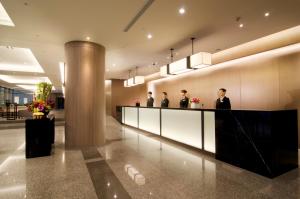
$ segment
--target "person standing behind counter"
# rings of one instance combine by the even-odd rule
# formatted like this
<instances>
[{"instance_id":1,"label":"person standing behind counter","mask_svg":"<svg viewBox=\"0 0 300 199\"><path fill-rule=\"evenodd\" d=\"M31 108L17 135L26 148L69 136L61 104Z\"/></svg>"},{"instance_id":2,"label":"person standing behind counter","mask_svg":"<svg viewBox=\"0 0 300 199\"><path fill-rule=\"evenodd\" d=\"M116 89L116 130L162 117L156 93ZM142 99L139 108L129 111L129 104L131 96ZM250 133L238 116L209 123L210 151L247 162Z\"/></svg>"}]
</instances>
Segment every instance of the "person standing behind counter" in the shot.
<instances>
[{"instance_id":1,"label":"person standing behind counter","mask_svg":"<svg viewBox=\"0 0 300 199\"><path fill-rule=\"evenodd\" d=\"M167 97L167 93L165 92L163 92L163 100L161 102L161 107L164 108L168 108L169 106L169 101Z\"/></svg>"},{"instance_id":2,"label":"person standing behind counter","mask_svg":"<svg viewBox=\"0 0 300 199\"><path fill-rule=\"evenodd\" d=\"M180 104L180 108L188 108L189 102L189 98L187 96L187 91L185 90L181 90L181 97Z\"/></svg>"},{"instance_id":3,"label":"person standing behind counter","mask_svg":"<svg viewBox=\"0 0 300 199\"><path fill-rule=\"evenodd\" d=\"M231 109L231 105L230 100L229 98L225 96L226 92L226 89L224 88L220 88L218 92L218 97L219 97L216 102L216 109Z\"/></svg>"},{"instance_id":4,"label":"person standing behind counter","mask_svg":"<svg viewBox=\"0 0 300 199\"><path fill-rule=\"evenodd\" d=\"M152 97L152 93L150 90L148 93L147 106L148 107L153 107L154 102L154 98Z\"/></svg>"}]
</instances>

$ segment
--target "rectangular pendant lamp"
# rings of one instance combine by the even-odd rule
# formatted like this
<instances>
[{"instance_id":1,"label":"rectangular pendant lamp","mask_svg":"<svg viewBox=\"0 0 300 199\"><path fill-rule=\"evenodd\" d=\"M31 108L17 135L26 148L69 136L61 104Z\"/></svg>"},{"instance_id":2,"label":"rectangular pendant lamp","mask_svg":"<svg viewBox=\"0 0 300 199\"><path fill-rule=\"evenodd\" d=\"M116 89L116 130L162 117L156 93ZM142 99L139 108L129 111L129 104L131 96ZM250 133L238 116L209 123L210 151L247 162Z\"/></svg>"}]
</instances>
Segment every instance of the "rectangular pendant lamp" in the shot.
<instances>
[{"instance_id":1,"label":"rectangular pendant lamp","mask_svg":"<svg viewBox=\"0 0 300 199\"><path fill-rule=\"evenodd\" d=\"M127 80L128 87L130 87L135 85L134 82L134 78L131 78Z\"/></svg>"},{"instance_id":2,"label":"rectangular pendant lamp","mask_svg":"<svg viewBox=\"0 0 300 199\"><path fill-rule=\"evenodd\" d=\"M165 65L161 67L160 68L160 76L165 77L166 77L170 76L169 69L169 65Z\"/></svg>"},{"instance_id":3,"label":"rectangular pendant lamp","mask_svg":"<svg viewBox=\"0 0 300 199\"><path fill-rule=\"evenodd\" d=\"M175 74L173 75L179 74L190 71L191 70L193 69L190 66L190 57L186 57L188 58L184 58L180 60L174 62L170 64L169 65L169 73L171 74Z\"/></svg>"},{"instance_id":4,"label":"rectangular pendant lamp","mask_svg":"<svg viewBox=\"0 0 300 199\"><path fill-rule=\"evenodd\" d=\"M200 52L196 54L190 56L190 64L191 68L193 68L197 69L206 67L212 65L212 55L209 53L204 52Z\"/></svg>"},{"instance_id":5,"label":"rectangular pendant lamp","mask_svg":"<svg viewBox=\"0 0 300 199\"><path fill-rule=\"evenodd\" d=\"M136 76L134 77L124 81L124 87L130 87L135 86L141 84L142 84L146 81L145 80L144 76Z\"/></svg>"},{"instance_id":6,"label":"rectangular pendant lamp","mask_svg":"<svg viewBox=\"0 0 300 199\"><path fill-rule=\"evenodd\" d=\"M128 80L124 80L124 87L129 87L128 84Z\"/></svg>"},{"instance_id":7,"label":"rectangular pendant lamp","mask_svg":"<svg viewBox=\"0 0 300 199\"><path fill-rule=\"evenodd\" d=\"M144 76L135 76L134 79L134 83L135 85L142 84L145 82Z\"/></svg>"}]
</instances>

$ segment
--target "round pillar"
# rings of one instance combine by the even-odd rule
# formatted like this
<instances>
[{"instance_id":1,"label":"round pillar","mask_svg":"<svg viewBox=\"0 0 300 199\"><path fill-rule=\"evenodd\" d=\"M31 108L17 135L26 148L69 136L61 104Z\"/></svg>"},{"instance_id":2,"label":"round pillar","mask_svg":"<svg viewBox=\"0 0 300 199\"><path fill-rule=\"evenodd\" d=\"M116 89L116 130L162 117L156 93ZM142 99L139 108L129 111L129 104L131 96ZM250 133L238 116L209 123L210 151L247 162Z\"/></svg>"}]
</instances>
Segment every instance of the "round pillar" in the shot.
<instances>
[{"instance_id":1,"label":"round pillar","mask_svg":"<svg viewBox=\"0 0 300 199\"><path fill-rule=\"evenodd\" d=\"M72 41L65 44L65 49L66 65L65 72L66 76L65 91L65 144L67 148L78 148L90 146L102 146L105 142L104 130L105 126L105 51L104 47L96 43L81 41Z\"/></svg>"}]
</instances>

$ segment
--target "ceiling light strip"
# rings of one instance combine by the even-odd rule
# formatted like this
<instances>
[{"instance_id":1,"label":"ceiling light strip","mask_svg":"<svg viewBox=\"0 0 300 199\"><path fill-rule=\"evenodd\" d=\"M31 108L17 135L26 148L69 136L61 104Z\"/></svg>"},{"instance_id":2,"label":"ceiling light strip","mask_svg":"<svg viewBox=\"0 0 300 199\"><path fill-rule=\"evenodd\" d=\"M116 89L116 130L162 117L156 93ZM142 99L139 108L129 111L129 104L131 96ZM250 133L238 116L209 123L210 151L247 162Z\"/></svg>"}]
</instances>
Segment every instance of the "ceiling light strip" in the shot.
<instances>
[{"instance_id":1,"label":"ceiling light strip","mask_svg":"<svg viewBox=\"0 0 300 199\"><path fill-rule=\"evenodd\" d=\"M59 62L60 73L61 77L61 81L64 86L65 84L65 63L63 62Z\"/></svg>"},{"instance_id":2,"label":"ceiling light strip","mask_svg":"<svg viewBox=\"0 0 300 199\"><path fill-rule=\"evenodd\" d=\"M15 26L15 25L9 16L5 9L1 3L0 1L0 25L11 26Z\"/></svg>"},{"instance_id":3,"label":"ceiling light strip","mask_svg":"<svg viewBox=\"0 0 300 199\"><path fill-rule=\"evenodd\" d=\"M36 84L42 82L46 82L52 84L52 83L48 77L44 77L26 76L22 76L4 75L0 75L0 80L2 80L8 83L15 84Z\"/></svg>"}]
</instances>

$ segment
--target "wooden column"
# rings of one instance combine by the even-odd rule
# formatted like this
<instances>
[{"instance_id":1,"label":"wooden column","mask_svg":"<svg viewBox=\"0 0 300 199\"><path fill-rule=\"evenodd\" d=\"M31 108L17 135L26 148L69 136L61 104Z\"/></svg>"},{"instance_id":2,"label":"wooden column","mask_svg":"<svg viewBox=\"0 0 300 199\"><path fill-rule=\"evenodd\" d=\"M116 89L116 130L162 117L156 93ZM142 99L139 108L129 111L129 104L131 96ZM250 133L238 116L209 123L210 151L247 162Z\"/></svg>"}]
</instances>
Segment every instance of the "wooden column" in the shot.
<instances>
[{"instance_id":1,"label":"wooden column","mask_svg":"<svg viewBox=\"0 0 300 199\"><path fill-rule=\"evenodd\" d=\"M66 122L65 127L65 143L67 148L79 148L89 146L102 146L105 142L104 130L105 124L105 80L104 76L105 72L105 48L98 44L90 42L80 41L72 41L65 44L66 68L65 100L65 118Z\"/></svg>"}]
</instances>

